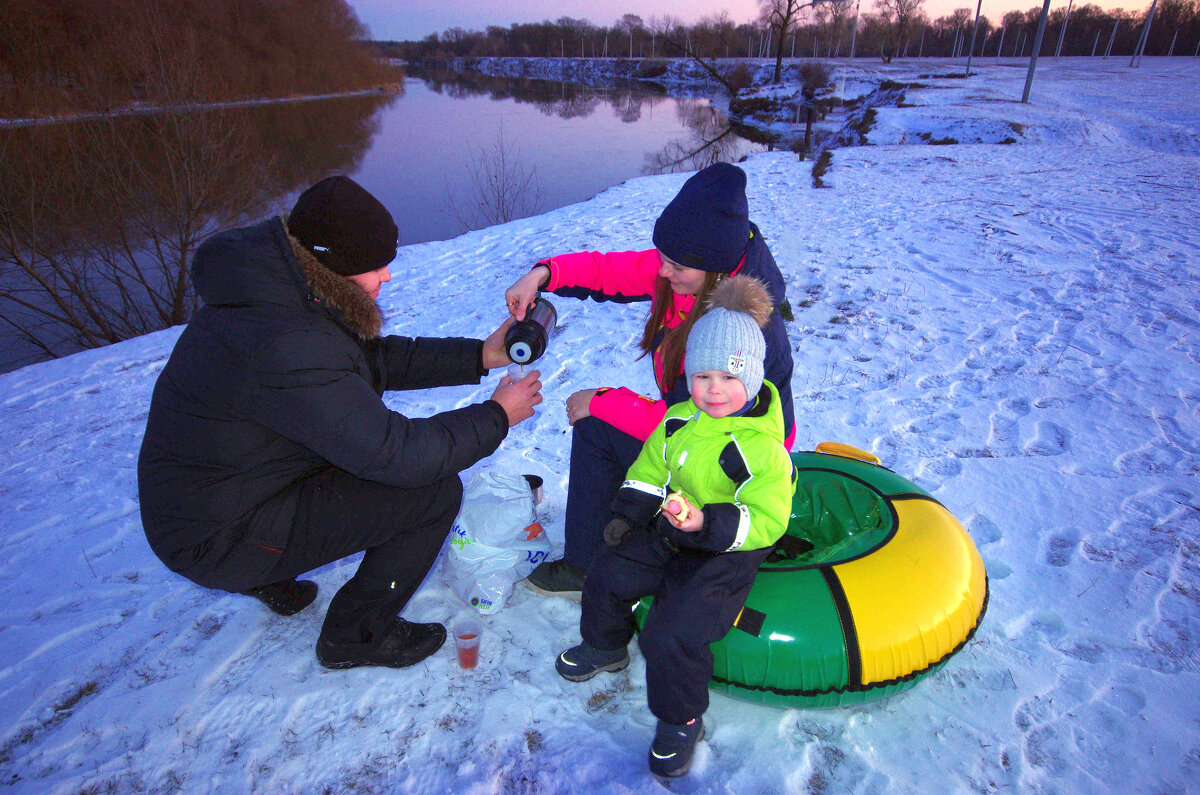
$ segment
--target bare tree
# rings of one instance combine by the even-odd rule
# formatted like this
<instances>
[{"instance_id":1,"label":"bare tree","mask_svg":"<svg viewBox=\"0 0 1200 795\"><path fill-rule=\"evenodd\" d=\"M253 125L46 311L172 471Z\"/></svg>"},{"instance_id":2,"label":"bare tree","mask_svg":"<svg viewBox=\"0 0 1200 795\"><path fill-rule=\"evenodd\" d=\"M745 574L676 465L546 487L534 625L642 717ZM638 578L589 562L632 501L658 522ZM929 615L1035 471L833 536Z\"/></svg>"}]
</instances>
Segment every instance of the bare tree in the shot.
<instances>
[{"instance_id":1,"label":"bare tree","mask_svg":"<svg viewBox=\"0 0 1200 795\"><path fill-rule=\"evenodd\" d=\"M905 41L914 16L925 0L876 0L876 7L887 22L890 30L889 50L885 55L885 59L889 60L899 52Z\"/></svg>"},{"instance_id":2,"label":"bare tree","mask_svg":"<svg viewBox=\"0 0 1200 795\"><path fill-rule=\"evenodd\" d=\"M779 83L782 78L782 63L785 40L790 32L798 26L800 13L803 9L818 5L822 0L758 0L761 20L770 28L776 45L775 65L772 82Z\"/></svg>"},{"instance_id":3,"label":"bare tree","mask_svg":"<svg viewBox=\"0 0 1200 795\"><path fill-rule=\"evenodd\" d=\"M616 29L627 32L629 39L629 57L633 58L633 37L635 32L642 29L644 25L642 18L636 14L628 13L622 16L614 25Z\"/></svg>"},{"instance_id":4,"label":"bare tree","mask_svg":"<svg viewBox=\"0 0 1200 795\"><path fill-rule=\"evenodd\" d=\"M158 115L120 122L111 119L49 131L37 130L19 142L23 158L5 156L0 195L0 302L3 325L40 357L54 357L115 342L187 321L196 307L186 270L193 250L208 233L258 210L265 202L263 172L269 165L244 158L246 134L222 113L195 112ZM31 166L27 157L44 166Z\"/></svg>"},{"instance_id":5,"label":"bare tree","mask_svg":"<svg viewBox=\"0 0 1200 795\"><path fill-rule=\"evenodd\" d=\"M675 139L667 143L661 150L647 155L644 172L654 174L698 170L718 162L732 162L736 157L740 140L728 120L713 109L709 102L697 100L679 101L678 108L679 118L691 132L691 139Z\"/></svg>"},{"instance_id":6,"label":"bare tree","mask_svg":"<svg viewBox=\"0 0 1200 795\"><path fill-rule=\"evenodd\" d=\"M829 49L827 53L828 57L836 57L839 52L842 33L846 27L856 0L828 0L820 5L817 11L817 22L825 40L829 42Z\"/></svg>"},{"instance_id":7,"label":"bare tree","mask_svg":"<svg viewBox=\"0 0 1200 795\"><path fill-rule=\"evenodd\" d=\"M724 86L731 96L737 93L737 88L716 67L714 62L707 61L692 47L688 38L683 35L686 31L679 19L669 16L651 17L648 30L657 37L662 36L664 47L692 60L702 67L712 77Z\"/></svg>"},{"instance_id":8,"label":"bare tree","mask_svg":"<svg viewBox=\"0 0 1200 795\"><path fill-rule=\"evenodd\" d=\"M535 167L526 168L519 151L506 140L502 124L495 138L472 157L467 166L469 185L465 195L448 189L447 212L468 230L478 229L533 215L541 210L544 203Z\"/></svg>"}]
</instances>

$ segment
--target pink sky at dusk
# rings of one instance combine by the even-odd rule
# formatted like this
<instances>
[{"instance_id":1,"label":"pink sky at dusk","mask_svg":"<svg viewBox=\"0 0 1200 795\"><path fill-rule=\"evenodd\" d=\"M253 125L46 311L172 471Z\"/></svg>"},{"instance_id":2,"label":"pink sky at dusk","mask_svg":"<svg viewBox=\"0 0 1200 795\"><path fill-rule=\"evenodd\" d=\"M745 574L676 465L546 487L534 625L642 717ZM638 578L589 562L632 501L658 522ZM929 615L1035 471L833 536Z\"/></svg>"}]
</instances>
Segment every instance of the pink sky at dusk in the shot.
<instances>
[{"instance_id":1,"label":"pink sky at dusk","mask_svg":"<svg viewBox=\"0 0 1200 795\"><path fill-rule=\"evenodd\" d=\"M725 10L735 23L749 22L758 16L758 0L515 0L511 2L496 2L492 0L347 0L368 27L372 38L380 40L417 40L435 32L440 33L451 27L459 27L469 30L482 30L491 25L506 27L514 23L553 20L563 16L586 19L598 25L610 25L626 13L635 13L647 21L652 16L671 15L689 23ZM1040 7L1042 0L984 0L982 13L995 21L1009 10ZM923 8L930 17L935 18L948 14L957 8L970 8L973 14L977 0L926 0ZM1077 6L1090 1L1104 8L1122 7L1131 10L1145 10L1150 2L1113 0L1075 0ZM862 11L874 12L874 0L862 0ZM1052 0L1051 10L1066 6L1069 0Z\"/></svg>"}]
</instances>

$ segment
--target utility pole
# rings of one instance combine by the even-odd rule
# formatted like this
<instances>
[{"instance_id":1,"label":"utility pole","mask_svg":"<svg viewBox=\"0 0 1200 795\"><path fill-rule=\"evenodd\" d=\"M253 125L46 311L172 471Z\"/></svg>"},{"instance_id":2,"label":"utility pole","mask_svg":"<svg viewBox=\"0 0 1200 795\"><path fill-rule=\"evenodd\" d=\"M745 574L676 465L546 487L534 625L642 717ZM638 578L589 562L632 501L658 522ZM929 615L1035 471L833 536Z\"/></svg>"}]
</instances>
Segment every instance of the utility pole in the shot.
<instances>
[{"instance_id":1,"label":"utility pole","mask_svg":"<svg viewBox=\"0 0 1200 795\"><path fill-rule=\"evenodd\" d=\"M859 18L860 2L856 2L855 11L855 15L852 32L852 38L850 52L849 56L852 62L855 56L856 37Z\"/></svg>"},{"instance_id":2,"label":"utility pole","mask_svg":"<svg viewBox=\"0 0 1200 795\"><path fill-rule=\"evenodd\" d=\"M1140 39L1130 63L1130 67L1140 67L1140 61L1148 39L1148 35L1154 16L1157 4L1157 0L1153 0L1149 13L1143 27Z\"/></svg>"},{"instance_id":3,"label":"utility pole","mask_svg":"<svg viewBox=\"0 0 1200 795\"><path fill-rule=\"evenodd\" d=\"M1057 45L1055 55L1056 62L1059 58L1063 44L1070 16L1073 3L1073 0L1069 0L1069 4L1063 24L1060 30L1060 34Z\"/></svg>"},{"instance_id":4,"label":"utility pole","mask_svg":"<svg viewBox=\"0 0 1200 795\"><path fill-rule=\"evenodd\" d=\"M1102 57L1107 58L1110 56L1113 45L1120 20L1120 15L1119 12L1114 22L1114 26L1109 39L1104 56Z\"/></svg>"},{"instance_id":5,"label":"utility pole","mask_svg":"<svg viewBox=\"0 0 1200 795\"><path fill-rule=\"evenodd\" d=\"M1048 11L1052 0L1044 0L1044 4L1040 17L1032 52L1024 90L1022 99L1022 103L1027 103L1030 95L1037 61L1045 29L1048 16Z\"/></svg>"},{"instance_id":6,"label":"utility pole","mask_svg":"<svg viewBox=\"0 0 1200 795\"><path fill-rule=\"evenodd\" d=\"M966 69L966 77L970 78L971 72L971 65L973 57L977 31L982 2L982 0L979 0L971 37L970 46Z\"/></svg>"},{"instance_id":7,"label":"utility pole","mask_svg":"<svg viewBox=\"0 0 1200 795\"><path fill-rule=\"evenodd\" d=\"M999 60L1002 54L1002 48L1007 26L1007 22L1004 22L998 48L997 50L996 59Z\"/></svg>"}]
</instances>

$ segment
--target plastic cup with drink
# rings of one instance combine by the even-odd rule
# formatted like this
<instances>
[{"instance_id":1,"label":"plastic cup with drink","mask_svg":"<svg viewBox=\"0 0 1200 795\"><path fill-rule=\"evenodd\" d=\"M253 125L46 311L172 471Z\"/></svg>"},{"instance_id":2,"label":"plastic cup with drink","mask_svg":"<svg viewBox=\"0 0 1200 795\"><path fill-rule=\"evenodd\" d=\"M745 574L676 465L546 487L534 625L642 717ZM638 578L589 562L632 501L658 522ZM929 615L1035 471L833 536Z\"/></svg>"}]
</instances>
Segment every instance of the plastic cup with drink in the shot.
<instances>
[{"instance_id":1,"label":"plastic cup with drink","mask_svg":"<svg viewBox=\"0 0 1200 795\"><path fill-rule=\"evenodd\" d=\"M469 617L456 620L453 627L453 631L459 666L464 669L473 669L477 666L482 630L482 625L478 619Z\"/></svg>"}]
</instances>

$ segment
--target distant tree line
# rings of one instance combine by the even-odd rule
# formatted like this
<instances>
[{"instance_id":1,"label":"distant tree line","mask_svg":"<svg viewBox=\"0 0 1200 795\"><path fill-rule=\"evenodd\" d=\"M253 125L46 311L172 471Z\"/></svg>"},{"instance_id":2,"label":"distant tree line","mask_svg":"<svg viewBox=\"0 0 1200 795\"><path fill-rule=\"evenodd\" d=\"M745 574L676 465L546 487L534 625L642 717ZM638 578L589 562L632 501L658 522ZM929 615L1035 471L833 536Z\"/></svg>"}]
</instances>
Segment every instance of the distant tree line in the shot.
<instances>
[{"instance_id":1,"label":"distant tree line","mask_svg":"<svg viewBox=\"0 0 1200 795\"><path fill-rule=\"evenodd\" d=\"M1129 56L1135 48L1150 8L1149 3L1141 11L1105 10L1091 3L1074 5L1070 10L1060 4L1049 13L1040 55L1052 55L1057 52L1064 23L1067 31L1061 37L1061 56L1102 56L1106 54ZM1152 56L1195 55L1200 37L1200 7L1195 0L1158 0L1144 53ZM932 21L921 18L912 27L898 54L917 55L923 50L924 55L965 57L969 48L975 9L963 8ZM974 56L1030 56L1042 7L1037 6L1023 12L1011 11L995 22L980 16Z\"/></svg>"},{"instance_id":2,"label":"distant tree line","mask_svg":"<svg viewBox=\"0 0 1200 795\"><path fill-rule=\"evenodd\" d=\"M375 42L382 55L420 63L460 57L566 57L663 58L691 53L701 58L847 57L853 45L856 56L890 57L967 57L974 20L974 8L962 8L932 21L920 8L923 0L874 0L874 13L865 11L855 19L855 0L828 0L788 17L787 25L780 25L780 6L786 10L790 0L760 0L761 16L754 21L736 25L724 11L687 26L671 16L643 18L629 13L609 25L596 25L587 20L562 17L554 21L488 27L482 31L453 28L417 41ZM1067 21L1065 6L1051 11L1041 54L1055 54L1062 24L1068 22L1061 55L1104 55L1112 38L1111 55L1131 55L1149 10L1110 12L1090 3L1074 6ZM1200 36L1200 14L1196 0L1159 0L1145 51L1147 55L1193 55ZM975 56L1029 55L1041 10L1040 4L1024 12L1011 11L996 22L981 16L975 38Z\"/></svg>"},{"instance_id":3,"label":"distant tree line","mask_svg":"<svg viewBox=\"0 0 1200 795\"><path fill-rule=\"evenodd\" d=\"M396 80L364 40L367 32L344 0L3 0L0 4L0 116L45 115L78 112L102 112L127 106L132 102L164 104L317 94L358 89Z\"/></svg>"}]
</instances>

